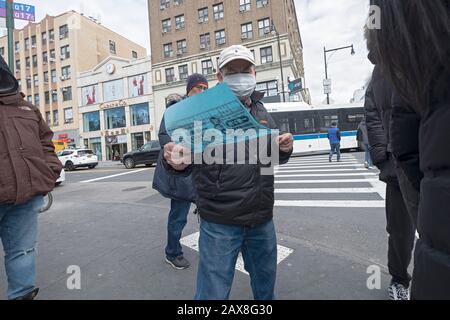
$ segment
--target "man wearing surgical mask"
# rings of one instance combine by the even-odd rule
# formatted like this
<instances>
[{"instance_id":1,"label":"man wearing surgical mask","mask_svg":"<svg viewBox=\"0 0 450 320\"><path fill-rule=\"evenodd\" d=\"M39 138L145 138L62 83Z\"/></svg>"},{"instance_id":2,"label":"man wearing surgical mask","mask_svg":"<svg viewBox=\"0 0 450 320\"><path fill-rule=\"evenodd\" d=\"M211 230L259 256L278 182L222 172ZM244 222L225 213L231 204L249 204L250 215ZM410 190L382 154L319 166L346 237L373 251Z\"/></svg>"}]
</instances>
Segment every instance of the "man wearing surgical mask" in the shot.
<instances>
[{"instance_id":1,"label":"man wearing surgical mask","mask_svg":"<svg viewBox=\"0 0 450 320\"><path fill-rule=\"evenodd\" d=\"M179 172L193 170L193 177L197 192L197 207L201 219L199 245L199 262L195 300L228 300L234 276L236 261L241 251L246 269L250 275L252 289L255 300L270 300L275 299L274 289L276 280L277 258L277 240L273 221L274 199L274 175L262 175L262 167L257 164L228 164L196 165L183 164L176 160L182 147L169 144L164 147L166 165ZM222 52L219 59L219 71L217 76L219 81L226 83L259 123L271 129L276 129L276 124L261 102L264 94L256 91L256 72L253 54L245 46L230 46ZM280 163L284 165L289 159L293 150L293 136L288 133L278 137Z\"/></svg>"}]
</instances>

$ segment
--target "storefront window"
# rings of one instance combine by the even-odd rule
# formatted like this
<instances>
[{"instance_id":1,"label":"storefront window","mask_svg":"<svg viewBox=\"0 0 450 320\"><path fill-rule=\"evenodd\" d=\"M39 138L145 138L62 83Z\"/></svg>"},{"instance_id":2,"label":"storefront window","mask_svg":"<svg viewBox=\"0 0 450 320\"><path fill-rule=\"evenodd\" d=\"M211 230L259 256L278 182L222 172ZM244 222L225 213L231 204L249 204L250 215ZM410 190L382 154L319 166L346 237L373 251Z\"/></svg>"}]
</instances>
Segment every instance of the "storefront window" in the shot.
<instances>
[{"instance_id":1,"label":"storefront window","mask_svg":"<svg viewBox=\"0 0 450 320\"><path fill-rule=\"evenodd\" d=\"M102 161L102 149L101 138L99 137L97 138L95 138L89 139L89 147L98 158L99 161Z\"/></svg>"},{"instance_id":2,"label":"storefront window","mask_svg":"<svg viewBox=\"0 0 450 320\"><path fill-rule=\"evenodd\" d=\"M132 141L132 150L137 150L144 145L144 134L142 133L135 133L131 135Z\"/></svg>"},{"instance_id":3,"label":"storefront window","mask_svg":"<svg viewBox=\"0 0 450 320\"><path fill-rule=\"evenodd\" d=\"M141 103L143 104L132 105L130 108L131 112L132 126L136 126L148 124L150 123L149 110L149 104L147 103Z\"/></svg>"},{"instance_id":4,"label":"storefront window","mask_svg":"<svg viewBox=\"0 0 450 320\"><path fill-rule=\"evenodd\" d=\"M106 128L109 129L113 129L126 127L126 125L125 108L121 107L123 108L118 108L110 109L105 111L105 116Z\"/></svg>"},{"instance_id":5,"label":"storefront window","mask_svg":"<svg viewBox=\"0 0 450 320\"><path fill-rule=\"evenodd\" d=\"M100 131L100 115L98 111L94 112L86 113L83 114L83 122L84 132Z\"/></svg>"}]
</instances>

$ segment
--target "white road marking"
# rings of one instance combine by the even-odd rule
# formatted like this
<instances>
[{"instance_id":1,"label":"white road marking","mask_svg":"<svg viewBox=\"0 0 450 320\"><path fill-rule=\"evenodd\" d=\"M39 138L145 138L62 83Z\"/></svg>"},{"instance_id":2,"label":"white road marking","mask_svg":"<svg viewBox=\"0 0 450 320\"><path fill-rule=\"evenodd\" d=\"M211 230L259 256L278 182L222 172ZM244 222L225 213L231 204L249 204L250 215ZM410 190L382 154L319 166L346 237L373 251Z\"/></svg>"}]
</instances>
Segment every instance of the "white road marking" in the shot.
<instances>
[{"instance_id":1,"label":"white road marking","mask_svg":"<svg viewBox=\"0 0 450 320\"><path fill-rule=\"evenodd\" d=\"M295 169L291 170L291 168L287 168L281 169L282 168L275 170L275 173L299 173L303 172L307 173L314 172L364 172L375 173L362 168L360 169L356 168L352 169L344 169L346 168L340 169Z\"/></svg>"},{"instance_id":2,"label":"white road marking","mask_svg":"<svg viewBox=\"0 0 450 320\"><path fill-rule=\"evenodd\" d=\"M326 208L324 207L331 208L385 208L385 201L370 201L366 200L356 201L334 201L316 200L310 201L312 200L304 201L288 201L278 200L274 202L276 207L317 207Z\"/></svg>"},{"instance_id":3,"label":"white road marking","mask_svg":"<svg viewBox=\"0 0 450 320\"><path fill-rule=\"evenodd\" d=\"M180 243L185 246L198 252L199 251L199 247L198 243L199 239L199 232L195 232L197 233L192 234L181 239ZM291 254L295 251L294 250L280 245L277 246L278 251L277 258L277 264L279 264L284 260ZM248 275L249 274L245 271L244 262L241 254L239 254L238 259L236 265L236 270L237 270Z\"/></svg>"},{"instance_id":4,"label":"white road marking","mask_svg":"<svg viewBox=\"0 0 450 320\"><path fill-rule=\"evenodd\" d=\"M275 184L311 184L332 183L354 183L352 182L358 183L365 182L370 183L378 181L378 179L343 179L339 180L333 179L335 180L277 180L276 179Z\"/></svg>"},{"instance_id":5,"label":"white road marking","mask_svg":"<svg viewBox=\"0 0 450 320\"><path fill-rule=\"evenodd\" d=\"M276 169L284 169L282 168L289 169L310 169L319 168L317 169L324 168L328 168L332 167L328 164L321 164L315 165L307 164L303 165L297 164L289 164L287 165L277 166ZM355 162L355 164L346 164L335 166L336 167L343 168L347 167L358 168L364 168L364 165Z\"/></svg>"},{"instance_id":6,"label":"white road marking","mask_svg":"<svg viewBox=\"0 0 450 320\"><path fill-rule=\"evenodd\" d=\"M367 172L363 173L353 173L333 174L309 174L289 175L284 175L276 174L275 177L321 177L331 177L350 176L378 176L378 173L374 173Z\"/></svg>"},{"instance_id":7,"label":"white road marking","mask_svg":"<svg viewBox=\"0 0 450 320\"><path fill-rule=\"evenodd\" d=\"M141 169L139 170L129 171L127 172L113 175L102 177L89 180L81 181L81 183L89 183L104 180L113 178L117 177L141 172L151 170L149 169Z\"/></svg>"},{"instance_id":8,"label":"white road marking","mask_svg":"<svg viewBox=\"0 0 450 320\"><path fill-rule=\"evenodd\" d=\"M375 188L300 188L298 189L276 189L275 192L277 194L312 194L325 193L329 194L352 193L378 193L373 189Z\"/></svg>"}]
</instances>

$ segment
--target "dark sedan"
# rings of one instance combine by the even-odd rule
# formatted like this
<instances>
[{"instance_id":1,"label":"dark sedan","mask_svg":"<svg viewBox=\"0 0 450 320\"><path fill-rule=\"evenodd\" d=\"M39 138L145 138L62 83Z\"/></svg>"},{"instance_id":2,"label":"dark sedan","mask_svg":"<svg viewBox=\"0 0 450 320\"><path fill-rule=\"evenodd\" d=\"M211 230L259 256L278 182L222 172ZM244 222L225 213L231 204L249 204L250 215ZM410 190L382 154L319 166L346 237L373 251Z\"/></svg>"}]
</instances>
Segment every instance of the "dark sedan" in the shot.
<instances>
[{"instance_id":1,"label":"dark sedan","mask_svg":"<svg viewBox=\"0 0 450 320\"><path fill-rule=\"evenodd\" d=\"M143 146L138 150L127 153L123 156L122 162L127 169L132 169L139 165L143 165L150 166L156 163L161 149L159 141L151 141Z\"/></svg>"}]
</instances>

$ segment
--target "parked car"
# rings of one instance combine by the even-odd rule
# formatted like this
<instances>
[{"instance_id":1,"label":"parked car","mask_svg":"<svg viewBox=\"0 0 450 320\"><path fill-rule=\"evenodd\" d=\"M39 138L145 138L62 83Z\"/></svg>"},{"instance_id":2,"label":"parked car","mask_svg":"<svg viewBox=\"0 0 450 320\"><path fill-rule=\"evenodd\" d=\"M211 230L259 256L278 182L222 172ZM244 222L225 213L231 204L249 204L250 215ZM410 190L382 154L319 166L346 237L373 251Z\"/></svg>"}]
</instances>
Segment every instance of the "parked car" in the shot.
<instances>
[{"instance_id":1,"label":"parked car","mask_svg":"<svg viewBox=\"0 0 450 320\"><path fill-rule=\"evenodd\" d=\"M65 178L65 172L64 168L61 172L60 176L56 182L56 186L58 186L62 184L66 179Z\"/></svg>"},{"instance_id":2,"label":"parked car","mask_svg":"<svg viewBox=\"0 0 450 320\"><path fill-rule=\"evenodd\" d=\"M130 169L134 168L138 165L143 165L150 166L156 163L161 149L159 141L151 141L135 151L130 152L125 154L122 159L122 162L127 169Z\"/></svg>"},{"instance_id":3,"label":"parked car","mask_svg":"<svg viewBox=\"0 0 450 320\"><path fill-rule=\"evenodd\" d=\"M98 158L92 150L84 148L77 148L75 149L67 149L59 153L58 152L58 157L64 167L68 171L72 171L78 168L83 167L87 167L90 169L94 169L98 164Z\"/></svg>"}]
</instances>

